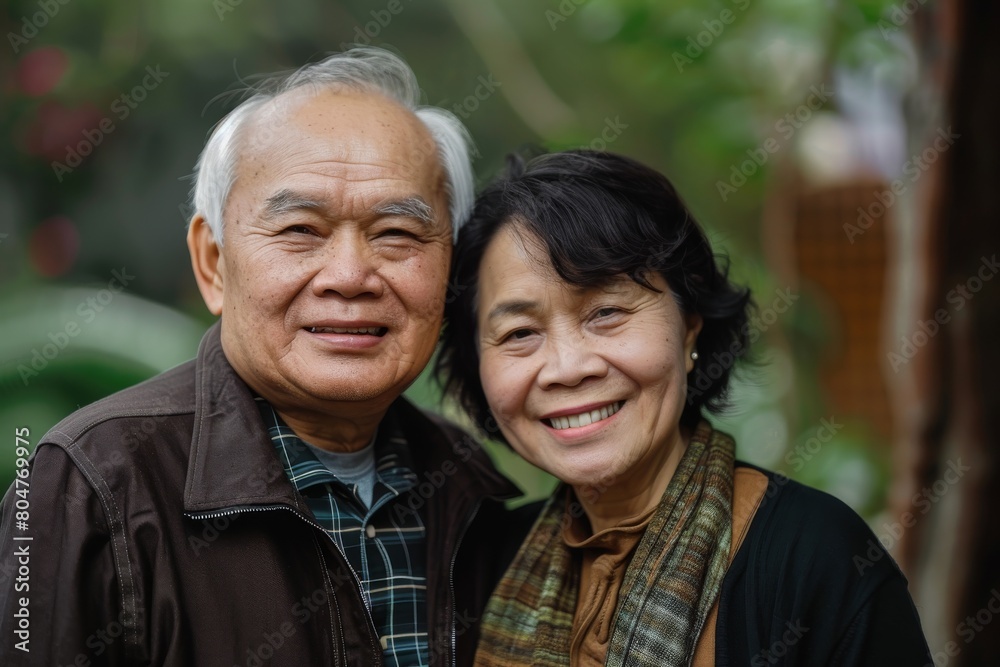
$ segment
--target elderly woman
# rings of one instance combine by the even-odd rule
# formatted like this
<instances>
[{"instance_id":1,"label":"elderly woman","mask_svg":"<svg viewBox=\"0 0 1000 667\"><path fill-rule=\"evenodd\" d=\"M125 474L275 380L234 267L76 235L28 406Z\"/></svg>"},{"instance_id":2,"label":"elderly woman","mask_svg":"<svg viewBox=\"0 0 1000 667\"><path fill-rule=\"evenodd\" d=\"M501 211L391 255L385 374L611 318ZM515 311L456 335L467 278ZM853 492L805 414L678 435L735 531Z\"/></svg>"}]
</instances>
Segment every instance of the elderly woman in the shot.
<instances>
[{"instance_id":1,"label":"elderly woman","mask_svg":"<svg viewBox=\"0 0 1000 667\"><path fill-rule=\"evenodd\" d=\"M476 662L481 665L885 665L929 665L929 653L903 576L858 515L833 497L734 460L735 441L710 426L703 414L721 409L734 362L747 352L749 293L729 283L705 236L666 178L631 159L607 153L572 151L512 163L508 174L483 191L455 249L454 286L437 373L487 434L507 441L523 458L562 480L492 597L484 616Z\"/></svg>"}]
</instances>

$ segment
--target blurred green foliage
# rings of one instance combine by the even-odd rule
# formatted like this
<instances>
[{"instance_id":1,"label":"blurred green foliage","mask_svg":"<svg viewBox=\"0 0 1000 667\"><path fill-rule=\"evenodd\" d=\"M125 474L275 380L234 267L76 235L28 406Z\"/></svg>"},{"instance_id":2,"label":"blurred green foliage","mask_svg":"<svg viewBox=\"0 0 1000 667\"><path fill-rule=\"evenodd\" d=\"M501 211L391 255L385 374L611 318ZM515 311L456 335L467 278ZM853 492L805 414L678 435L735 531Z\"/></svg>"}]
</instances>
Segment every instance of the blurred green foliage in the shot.
<instances>
[{"instance_id":1,"label":"blurred green foliage","mask_svg":"<svg viewBox=\"0 0 1000 667\"><path fill-rule=\"evenodd\" d=\"M184 239L190 172L209 130L232 105L232 93L252 74L293 68L353 41L369 42L398 51L415 68L429 103L458 109L479 146L475 167L482 182L497 172L507 152L538 143L552 149L589 145L631 155L660 169L674 181L721 251L730 253L734 278L765 294L775 286L761 254L762 201L774 183L774 163L793 159L788 146L724 202L716 186L817 84L830 81L832 68L862 66L896 54L875 26L890 4L885 0L810 2L787 0L571 0L313 1L188 0L142 3L68 1L42 20L38 0L7 2L4 30L13 57L0 60L4 81L0 128L11 140L0 143L0 315L0 428L9 445L0 445L0 486L12 477L13 428L28 425L34 441L71 410L193 356L199 335L210 321L191 276ZM741 457L783 469L785 453L810 437L824 411L809 359L790 359L781 348L782 329L800 327L805 337L822 335L804 315L793 315L760 341L763 358L773 351L783 362L762 377L747 374L734 392L735 411L721 423L741 437ZM863 427L850 425L798 476L836 491L838 468L868 470L866 488L854 496L855 507L877 511L886 467ZM125 267L136 279L35 377L18 372L72 319L80 319L78 304L102 290L112 270ZM504 466L536 496L551 488L551 480L499 449ZM409 392L420 404L438 406L436 389L423 377ZM484 100L474 92L490 76L496 83ZM163 72L153 86L144 84L149 68Z\"/></svg>"}]
</instances>

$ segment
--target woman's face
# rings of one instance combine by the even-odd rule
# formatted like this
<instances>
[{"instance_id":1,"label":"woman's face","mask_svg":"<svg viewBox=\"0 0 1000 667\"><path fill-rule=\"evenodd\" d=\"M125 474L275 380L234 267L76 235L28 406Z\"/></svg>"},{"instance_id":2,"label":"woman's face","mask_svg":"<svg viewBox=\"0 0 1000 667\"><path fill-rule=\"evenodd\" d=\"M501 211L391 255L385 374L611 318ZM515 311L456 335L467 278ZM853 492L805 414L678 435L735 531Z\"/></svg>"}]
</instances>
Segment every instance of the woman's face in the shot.
<instances>
[{"instance_id":1,"label":"woman's face","mask_svg":"<svg viewBox=\"0 0 1000 667\"><path fill-rule=\"evenodd\" d=\"M490 241L480 266L477 311L481 379L489 405L507 440L527 460L571 485L611 488L637 480L660 468L682 443L679 422L686 398L686 374L694 367L690 356L702 321L699 316L684 317L661 276L650 276L650 283L662 291L648 290L624 275L599 288L582 288L566 283L556 273L538 239L509 223Z\"/></svg>"}]
</instances>

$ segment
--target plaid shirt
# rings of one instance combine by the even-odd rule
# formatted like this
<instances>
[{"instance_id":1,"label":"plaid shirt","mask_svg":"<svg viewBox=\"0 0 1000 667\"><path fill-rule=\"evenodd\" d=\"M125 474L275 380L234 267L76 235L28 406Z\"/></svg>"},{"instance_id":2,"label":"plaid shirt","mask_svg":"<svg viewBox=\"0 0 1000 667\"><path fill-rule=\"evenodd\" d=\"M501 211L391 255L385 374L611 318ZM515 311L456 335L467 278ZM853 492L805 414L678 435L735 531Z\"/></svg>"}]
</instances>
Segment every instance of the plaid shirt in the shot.
<instances>
[{"instance_id":1,"label":"plaid shirt","mask_svg":"<svg viewBox=\"0 0 1000 667\"><path fill-rule=\"evenodd\" d=\"M366 509L356 495L356 486L349 487L337 479L281 419L265 400L257 398L262 417L289 479L304 498L315 518L343 553L360 580L364 597L381 640L386 665L426 665L428 661L428 642L426 610L425 528L416 511L392 511L397 498L416 485L417 477L411 468L407 442L391 413L383 420L375 443L376 475L371 507Z\"/></svg>"}]
</instances>

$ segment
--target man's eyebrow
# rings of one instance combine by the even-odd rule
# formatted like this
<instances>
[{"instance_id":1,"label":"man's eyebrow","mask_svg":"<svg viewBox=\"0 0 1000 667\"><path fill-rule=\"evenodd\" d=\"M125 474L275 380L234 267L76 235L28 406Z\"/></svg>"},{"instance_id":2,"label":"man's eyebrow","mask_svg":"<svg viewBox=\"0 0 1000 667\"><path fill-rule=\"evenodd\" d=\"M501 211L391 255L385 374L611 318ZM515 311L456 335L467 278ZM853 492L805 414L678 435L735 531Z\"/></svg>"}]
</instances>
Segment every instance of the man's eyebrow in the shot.
<instances>
[{"instance_id":1,"label":"man's eyebrow","mask_svg":"<svg viewBox=\"0 0 1000 667\"><path fill-rule=\"evenodd\" d=\"M490 311L487 317L487 322L502 317L518 315L533 311L538 308L537 302L525 300L513 300L511 301L505 301L498 304Z\"/></svg>"},{"instance_id":2,"label":"man's eyebrow","mask_svg":"<svg viewBox=\"0 0 1000 667\"><path fill-rule=\"evenodd\" d=\"M377 215L410 217L431 225L435 220L433 208L421 197L416 194L402 199L386 201L375 206L373 210Z\"/></svg>"},{"instance_id":3,"label":"man's eyebrow","mask_svg":"<svg viewBox=\"0 0 1000 667\"><path fill-rule=\"evenodd\" d=\"M262 216L266 220L297 210L321 210L325 209L324 203L297 192L285 188L267 199Z\"/></svg>"}]
</instances>

